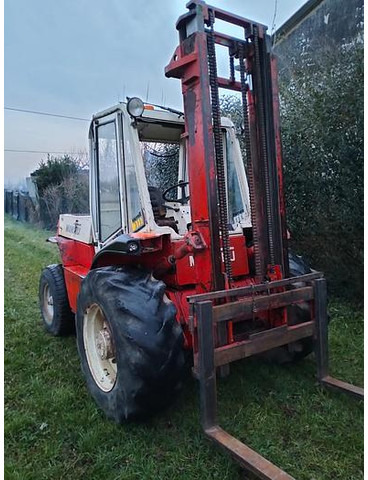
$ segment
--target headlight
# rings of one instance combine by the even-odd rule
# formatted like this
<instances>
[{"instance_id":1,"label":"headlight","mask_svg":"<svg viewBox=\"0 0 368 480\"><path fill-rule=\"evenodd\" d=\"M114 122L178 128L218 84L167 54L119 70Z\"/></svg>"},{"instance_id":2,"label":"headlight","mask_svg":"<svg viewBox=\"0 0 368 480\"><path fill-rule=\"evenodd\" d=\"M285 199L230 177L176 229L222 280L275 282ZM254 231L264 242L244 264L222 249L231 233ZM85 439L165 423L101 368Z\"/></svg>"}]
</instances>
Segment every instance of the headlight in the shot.
<instances>
[{"instance_id":1,"label":"headlight","mask_svg":"<svg viewBox=\"0 0 368 480\"><path fill-rule=\"evenodd\" d=\"M137 97L133 97L128 100L127 106L127 110L129 114L130 115L135 118L135 117L139 117L143 114L144 108L144 104L142 100Z\"/></svg>"}]
</instances>

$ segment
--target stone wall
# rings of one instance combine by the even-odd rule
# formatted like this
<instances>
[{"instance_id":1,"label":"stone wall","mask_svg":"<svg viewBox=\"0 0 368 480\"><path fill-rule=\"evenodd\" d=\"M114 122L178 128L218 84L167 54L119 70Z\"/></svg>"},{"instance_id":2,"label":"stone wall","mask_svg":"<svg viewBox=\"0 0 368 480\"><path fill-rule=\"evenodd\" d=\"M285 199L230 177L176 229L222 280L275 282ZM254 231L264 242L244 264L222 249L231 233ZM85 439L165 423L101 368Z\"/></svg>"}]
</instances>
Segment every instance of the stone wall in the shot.
<instances>
[{"instance_id":1,"label":"stone wall","mask_svg":"<svg viewBox=\"0 0 368 480\"><path fill-rule=\"evenodd\" d=\"M354 41L363 42L364 11L363 0L310 0L301 10L308 12L307 6L310 5L311 11L304 17L297 12L293 17L277 30L274 36L274 49L278 59L279 75L282 81L287 81L287 78L297 73L301 65L315 66L317 58L340 46L349 44Z\"/></svg>"}]
</instances>

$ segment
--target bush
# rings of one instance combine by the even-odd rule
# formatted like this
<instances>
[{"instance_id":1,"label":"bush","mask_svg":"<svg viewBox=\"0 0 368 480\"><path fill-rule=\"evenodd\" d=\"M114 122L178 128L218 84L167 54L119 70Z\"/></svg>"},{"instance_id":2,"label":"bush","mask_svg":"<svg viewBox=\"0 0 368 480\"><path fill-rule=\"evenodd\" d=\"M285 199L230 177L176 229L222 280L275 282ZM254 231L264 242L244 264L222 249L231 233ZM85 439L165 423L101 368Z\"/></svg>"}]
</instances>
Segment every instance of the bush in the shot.
<instances>
[{"instance_id":1,"label":"bush","mask_svg":"<svg viewBox=\"0 0 368 480\"><path fill-rule=\"evenodd\" d=\"M67 155L60 157L54 157L49 155L46 161L42 160L37 170L31 173L31 176L35 178L39 196L42 197L45 189L50 186L60 184L64 179L76 174L78 171L78 165L75 159Z\"/></svg>"},{"instance_id":2,"label":"bush","mask_svg":"<svg viewBox=\"0 0 368 480\"><path fill-rule=\"evenodd\" d=\"M338 295L360 301L363 296L363 83L363 46L358 41L326 50L311 64L306 61L294 68L292 76L280 83L282 137L284 157L284 179L288 225L292 235L291 244L293 250L307 257L313 267L326 273L330 289ZM241 105L238 96L228 96L221 99L223 113L232 118L237 128L241 127Z\"/></svg>"},{"instance_id":3,"label":"bush","mask_svg":"<svg viewBox=\"0 0 368 480\"><path fill-rule=\"evenodd\" d=\"M48 157L47 161L41 163L38 169L31 174L35 179L38 191L40 212L39 216L44 227L55 229L60 213L88 214L89 210L89 186L88 171L84 169L80 159L65 155L62 157Z\"/></svg>"},{"instance_id":4,"label":"bush","mask_svg":"<svg viewBox=\"0 0 368 480\"><path fill-rule=\"evenodd\" d=\"M363 82L363 46L357 42L336 49L316 59L312 69L303 63L288 82L281 82L280 88L281 100L282 135L284 151L286 196L290 229L292 233L292 242L296 249L304 253L315 267L327 273L330 286L336 292L351 299L361 299L363 292Z\"/></svg>"}]
</instances>

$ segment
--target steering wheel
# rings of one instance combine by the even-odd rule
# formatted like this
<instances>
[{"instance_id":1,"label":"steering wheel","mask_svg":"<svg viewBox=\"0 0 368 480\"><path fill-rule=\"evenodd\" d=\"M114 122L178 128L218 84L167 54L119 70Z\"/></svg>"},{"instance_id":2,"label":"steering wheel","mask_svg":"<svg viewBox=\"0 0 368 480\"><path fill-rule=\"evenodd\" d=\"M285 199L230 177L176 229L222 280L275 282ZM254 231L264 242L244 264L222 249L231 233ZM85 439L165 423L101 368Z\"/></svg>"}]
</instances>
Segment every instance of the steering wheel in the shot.
<instances>
[{"instance_id":1,"label":"steering wheel","mask_svg":"<svg viewBox=\"0 0 368 480\"><path fill-rule=\"evenodd\" d=\"M163 199L167 202L178 202L182 204L184 204L189 200L189 196L185 196L185 187L189 184L188 180L187 182L183 181L180 181L180 182L170 187L163 192ZM181 188L181 198L172 199L168 198L167 199L167 195L171 190L179 188L177 187Z\"/></svg>"}]
</instances>

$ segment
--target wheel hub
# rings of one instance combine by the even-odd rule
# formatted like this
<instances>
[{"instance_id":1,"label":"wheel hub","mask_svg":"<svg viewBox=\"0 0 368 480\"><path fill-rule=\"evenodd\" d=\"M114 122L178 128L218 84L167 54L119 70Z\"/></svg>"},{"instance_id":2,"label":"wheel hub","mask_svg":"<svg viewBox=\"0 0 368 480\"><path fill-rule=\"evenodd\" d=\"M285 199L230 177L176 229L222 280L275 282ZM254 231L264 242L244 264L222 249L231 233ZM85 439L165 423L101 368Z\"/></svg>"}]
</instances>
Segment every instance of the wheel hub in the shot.
<instances>
[{"instance_id":1,"label":"wheel hub","mask_svg":"<svg viewBox=\"0 0 368 480\"><path fill-rule=\"evenodd\" d=\"M112 390L116 382L117 376L117 363L115 357L114 339L108 323L101 308L98 304L94 303L87 308L84 315L83 334L83 341L89 369L97 386L104 392L108 392Z\"/></svg>"},{"instance_id":2,"label":"wheel hub","mask_svg":"<svg viewBox=\"0 0 368 480\"><path fill-rule=\"evenodd\" d=\"M108 328L105 327L99 331L96 337L96 349L101 359L102 360L106 360L114 357L110 333L108 329Z\"/></svg>"},{"instance_id":3,"label":"wheel hub","mask_svg":"<svg viewBox=\"0 0 368 480\"><path fill-rule=\"evenodd\" d=\"M53 297L50 288L48 284L45 284L43 292L43 305L42 309L45 322L49 325L51 325L53 320L54 310L54 306Z\"/></svg>"}]
</instances>

